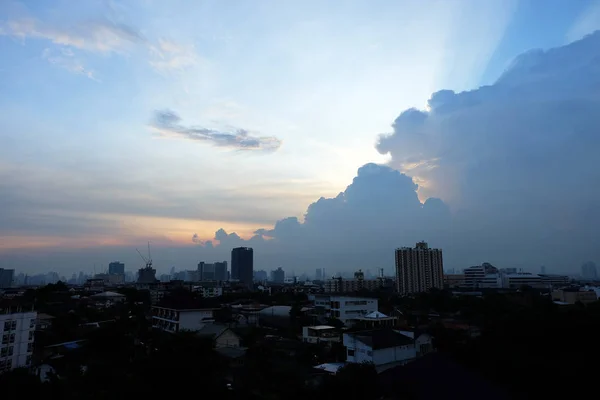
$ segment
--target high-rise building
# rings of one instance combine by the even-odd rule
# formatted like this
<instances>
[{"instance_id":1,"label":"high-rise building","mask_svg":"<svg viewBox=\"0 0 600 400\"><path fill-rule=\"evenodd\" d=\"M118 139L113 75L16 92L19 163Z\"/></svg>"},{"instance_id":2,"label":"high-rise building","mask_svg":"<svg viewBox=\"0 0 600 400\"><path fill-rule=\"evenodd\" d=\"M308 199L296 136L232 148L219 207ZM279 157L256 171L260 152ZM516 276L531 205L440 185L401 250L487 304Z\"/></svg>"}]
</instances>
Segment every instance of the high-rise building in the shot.
<instances>
[{"instance_id":1,"label":"high-rise building","mask_svg":"<svg viewBox=\"0 0 600 400\"><path fill-rule=\"evenodd\" d=\"M271 278L272 282L282 284L285 282L285 274L284 270L280 267L271 272Z\"/></svg>"},{"instance_id":2,"label":"high-rise building","mask_svg":"<svg viewBox=\"0 0 600 400\"><path fill-rule=\"evenodd\" d=\"M0 335L1 339L0 350L0 373L17 368L23 368L31 366L33 352L35 324L37 317L37 312L27 307L22 307L18 305L13 305L4 309L0 316Z\"/></svg>"},{"instance_id":3,"label":"high-rise building","mask_svg":"<svg viewBox=\"0 0 600 400\"><path fill-rule=\"evenodd\" d=\"M323 280L322 268L317 268L315 271L315 280Z\"/></svg>"},{"instance_id":4,"label":"high-rise building","mask_svg":"<svg viewBox=\"0 0 600 400\"><path fill-rule=\"evenodd\" d=\"M12 287L14 278L14 269L6 269L0 268L0 288L8 288Z\"/></svg>"},{"instance_id":5,"label":"high-rise building","mask_svg":"<svg viewBox=\"0 0 600 400\"><path fill-rule=\"evenodd\" d=\"M254 270L253 273L254 282L264 282L268 280L268 275L266 271L262 270Z\"/></svg>"},{"instance_id":6,"label":"high-rise building","mask_svg":"<svg viewBox=\"0 0 600 400\"><path fill-rule=\"evenodd\" d=\"M227 261L224 261L220 262L216 262L214 263L215 267L215 280L220 281L224 281L228 280L228 274Z\"/></svg>"},{"instance_id":7,"label":"high-rise building","mask_svg":"<svg viewBox=\"0 0 600 400\"><path fill-rule=\"evenodd\" d=\"M109 274L119 274L124 275L125 272L124 267L124 263L122 263L118 261L114 261L114 262L109 263Z\"/></svg>"},{"instance_id":8,"label":"high-rise building","mask_svg":"<svg viewBox=\"0 0 600 400\"><path fill-rule=\"evenodd\" d=\"M443 289L443 265L442 250L429 248L427 242L418 242L414 248L405 247L396 249L395 253L396 271L396 289L399 294L404 295L414 293L425 292L433 288Z\"/></svg>"},{"instance_id":9,"label":"high-rise building","mask_svg":"<svg viewBox=\"0 0 600 400\"><path fill-rule=\"evenodd\" d=\"M226 261L210 263L206 263L202 261L198 264L197 270L201 280L206 281L223 281L227 280L227 263Z\"/></svg>"},{"instance_id":10,"label":"high-rise building","mask_svg":"<svg viewBox=\"0 0 600 400\"><path fill-rule=\"evenodd\" d=\"M584 263L581 268L582 273L582 277L585 279L596 280L597 278L597 271L595 263L591 261L587 261L589 262Z\"/></svg>"},{"instance_id":11,"label":"high-rise building","mask_svg":"<svg viewBox=\"0 0 600 400\"><path fill-rule=\"evenodd\" d=\"M253 282L253 249L248 247L233 248L231 254L231 275L233 280L237 280L251 287Z\"/></svg>"}]
</instances>

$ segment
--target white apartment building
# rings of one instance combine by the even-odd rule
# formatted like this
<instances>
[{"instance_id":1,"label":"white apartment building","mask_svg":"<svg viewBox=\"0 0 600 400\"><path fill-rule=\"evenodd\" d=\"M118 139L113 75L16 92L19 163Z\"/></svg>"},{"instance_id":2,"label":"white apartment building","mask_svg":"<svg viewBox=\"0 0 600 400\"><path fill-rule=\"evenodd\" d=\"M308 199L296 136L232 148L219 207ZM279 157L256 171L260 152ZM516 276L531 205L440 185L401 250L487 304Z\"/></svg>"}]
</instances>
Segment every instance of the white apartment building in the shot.
<instances>
[{"instance_id":1,"label":"white apartment building","mask_svg":"<svg viewBox=\"0 0 600 400\"><path fill-rule=\"evenodd\" d=\"M9 308L0 308L0 372L22 367L26 367L30 365L33 351L34 333L36 325L37 311L25 310L20 307L11 307Z\"/></svg>"},{"instance_id":2,"label":"white apartment building","mask_svg":"<svg viewBox=\"0 0 600 400\"><path fill-rule=\"evenodd\" d=\"M309 295L309 299L312 300L317 314L330 318L336 318L345 324L349 321L368 314L374 311L378 311L378 300L373 298L319 294Z\"/></svg>"},{"instance_id":3,"label":"white apartment building","mask_svg":"<svg viewBox=\"0 0 600 400\"><path fill-rule=\"evenodd\" d=\"M173 333L183 331L199 331L206 325L214 322L213 309L177 309L154 306L152 308L152 327Z\"/></svg>"},{"instance_id":4,"label":"white apartment building","mask_svg":"<svg viewBox=\"0 0 600 400\"><path fill-rule=\"evenodd\" d=\"M395 365L407 363L417 358L417 352L415 346L414 339L391 329L378 330L364 331L352 333L347 333L343 335L343 343L346 348L346 362L359 363L366 362L373 363L377 368L388 364Z\"/></svg>"}]
</instances>

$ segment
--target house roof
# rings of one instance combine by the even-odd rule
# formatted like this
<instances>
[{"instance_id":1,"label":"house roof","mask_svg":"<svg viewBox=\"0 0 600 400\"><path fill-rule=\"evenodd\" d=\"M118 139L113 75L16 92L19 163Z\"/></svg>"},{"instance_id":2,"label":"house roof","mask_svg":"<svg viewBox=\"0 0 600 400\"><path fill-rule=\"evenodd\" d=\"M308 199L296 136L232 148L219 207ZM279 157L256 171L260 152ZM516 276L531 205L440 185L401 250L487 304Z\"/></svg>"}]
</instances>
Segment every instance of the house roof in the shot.
<instances>
[{"instance_id":1,"label":"house roof","mask_svg":"<svg viewBox=\"0 0 600 400\"><path fill-rule=\"evenodd\" d=\"M98 294L95 294L89 297L96 298L100 297L105 298L120 298L125 297L125 296L119 293L108 291L103 292Z\"/></svg>"},{"instance_id":2,"label":"house roof","mask_svg":"<svg viewBox=\"0 0 600 400\"><path fill-rule=\"evenodd\" d=\"M413 343L412 339L391 329L379 329L381 330L359 331L361 332L349 333L348 335L365 344L375 350L408 345Z\"/></svg>"},{"instance_id":3,"label":"house roof","mask_svg":"<svg viewBox=\"0 0 600 400\"><path fill-rule=\"evenodd\" d=\"M218 353L223 356L232 359L239 358L245 355L246 351L246 349L237 347L219 347L215 349L217 353Z\"/></svg>"},{"instance_id":4,"label":"house roof","mask_svg":"<svg viewBox=\"0 0 600 400\"><path fill-rule=\"evenodd\" d=\"M211 324L207 324L201 329L197 332L197 335L204 336L209 336L215 338L219 337L221 335L227 330L229 329L227 326L219 324L213 323L209 323Z\"/></svg>"},{"instance_id":5,"label":"house roof","mask_svg":"<svg viewBox=\"0 0 600 400\"><path fill-rule=\"evenodd\" d=\"M366 319L375 319L388 318L390 317L378 311L374 311L370 313L365 315L363 318Z\"/></svg>"}]
</instances>

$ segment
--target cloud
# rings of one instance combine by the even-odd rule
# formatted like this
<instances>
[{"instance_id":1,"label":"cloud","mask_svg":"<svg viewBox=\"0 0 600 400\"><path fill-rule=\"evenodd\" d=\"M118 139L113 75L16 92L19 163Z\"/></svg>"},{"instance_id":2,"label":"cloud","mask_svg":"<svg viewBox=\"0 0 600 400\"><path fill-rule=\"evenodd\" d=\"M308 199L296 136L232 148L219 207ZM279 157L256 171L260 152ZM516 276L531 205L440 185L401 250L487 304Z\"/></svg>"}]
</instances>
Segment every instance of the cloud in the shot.
<instances>
[{"instance_id":1,"label":"cloud","mask_svg":"<svg viewBox=\"0 0 600 400\"><path fill-rule=\"evenodd\" d=\"M34 18L20 18L0 23L0 35L9 36L23 40L29 39L46 40L62 48L58 50L71 49L95 53L128 55L137 50L143 49L147 51L149 65L158 72L179 71L193 66L198 63L199 58L193 46L185 46L172 40L159 39L155 42L148 39L135 28L126 24L100 19L80 22L74 25L58 26L42 22ZM54 64L65 64L64 68L76 72L78 67L73 59L60 60Z\"/></svg>"},{"instance_id":2,"label":"cloud","mask_svg":"<svg viewBox=\"0 0 600 400\"><path fill-rule=\"evenodd\" d=\"M151 126L165 136L170 136L179 137L191 140L205 142L215 146L243 150L276 151L281 145L281 140L275 137L257 136L251 135L249 131L242 129L238 129L232 132L226 132L200 127L188 127L181 125L181 118L174 112L170 110L155 111L155 114Z\"/></svg>"},{"instance_id":3,"label":"cloud","mask_svg":"<svg viewBox=\"0 0 600 400\"><path fill-rule=\"evenodd\" d=\"M150 62L151 66L160 72L173 71L179 71L194 66L199 62L199 58L193 46L184 46L173 41L164 39L159 39L158 44L150 47L153 58Z\"/></svg>"},{"instance_id":4,"label":"cloud","mask_svg":"<svg viewBox=\"0 0 600 400\"><path fill-rule=\"evenodd\" d=\"M0 34L16 37L24 40L28 38L47 40L57 45L70 47L82 50L105 53L126 53L135 45L146 43L146 39L132 27L103 20L91 21L73 26L55 26L43 23L33 18L23 18L6 22L0 29Z\"/></svg>"},{"instance_id":5,"label":"cloud","mask_svg":"<svg viewBox=\"0 0 600 400\"><path fill-rule=\"evenodd\" d=\"M258 263L266 268L282 265L287 269L311 271L316 267L325 267L330 272L384 267L391 273L394 263L392 249L424 240L444 249L446 266L459 269L488 260L505 267L522 267L534 272L541 264L556 272L573 272L584 260L600 258L597 239L600 235L600 170L596 165L600 148L600 112L600 32L569 45L545 51L536 50L520 55L495 84L467 92L439 91L431 96L427 110L410 109L402 112L392 125L393 132L379 136L377 150L392 157L389 166L367 164L360 168L351 185L335 197L319 199L309 206L302 222L293 217L281 219L273 228L258 228L254 240Z\"/></svg>"},{"instance_id":6,"label":"cloud","mask_svg":"<svg viewBox=\"0 0 600 400\"><path fill-rule=\"evenodd\" d=\"M83 75L95 81L100 82L95 76L93 71L86 68L81 61L74 56L73 52L66 48L63 48L57 51L47 48L42 52L42 58L46 60L53 65L64 69L70 72Z\"/></svg>"}]
</instances>

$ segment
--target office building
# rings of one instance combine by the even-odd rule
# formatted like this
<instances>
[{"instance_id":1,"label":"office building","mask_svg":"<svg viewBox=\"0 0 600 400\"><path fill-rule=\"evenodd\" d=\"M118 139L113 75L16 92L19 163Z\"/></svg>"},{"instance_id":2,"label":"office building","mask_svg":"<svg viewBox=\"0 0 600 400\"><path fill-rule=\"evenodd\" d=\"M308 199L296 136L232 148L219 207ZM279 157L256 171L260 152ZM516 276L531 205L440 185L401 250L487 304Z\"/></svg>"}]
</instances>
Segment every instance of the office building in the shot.
<instances>
[{"instance_id":1,"label":"office building","mask_svg":"<svg viewBox=\"0 0 600 400\"><path fill-rule=\"evenodd\" d=\"M322 270L321 268L317 268L315 271L315 280L323 280L323 275Z\"/></svg>"},{"instance_id":2,"label":"office building","mask_svg":"<svg viewBox=\"0 0 600 400\"><path fill-rule=\"evenodd\" d=\"M0 268L0 288L8 288L12 287L13 282L14 278L14 269L6 269Z\"/></svg>"},{"instance_id":3,"label":"office building","mask_svg":"<svg viewBox=\"0 0 600 400\"><path fill-rule=\"evenodd\" d=\"M210 263L206 263L202 261L197 266L198 275L200 276L199 280L206 281L226 281L228 277L227 276L227 263L226 261Z\"/></svg>"},{"instance_id":4,"label":"office building","mask_svg":"<svg viewBox=\"0 0 600 400\"><path fill-rule=\"evenodd\" d=\"M215 280L220 281L227 281L228 279L228 272L227 261L224 261L220 262L216 262L214 263L215 267Z\"/></svg>"},{"instance_id":5,"label":"office building","mask_svg":"<svg viewBox=\"0 0 600 400\"><path fill-rule=\"evenodd\" d=\"M285 282L285 274L284 270L280 267L271 272L271 281L275 283L282 284Z\"/></svg>"},{"instance_id":6,"label":"office building","mask_svg":"<svg viewBox=\"0 0 600 400\"><path fill-rule=\"evenodd\" d=\"M184 308L180 309L152 306L152 327L158 329L173 333L183 331L199 331L205 326L214 322L213 309L188 309Z\"/></svg>"},{"instance_id":7,"label":"office building","mask_svg":"<svg viewBox=\"0 0 600 400\"><path fill-rule=\"evenodd\" d=\"M231 254L231 271L232 279L240 282L251 288L253 281L253 249L248 247L233 248Z\"/></svg>"},{"instance_id":8,"label":"office building","mask_svg":"<svg viewBox=\"0 0 600 400\"><path fill-rule=\"evenodd\" d=\"M594 262L589 261L589 262L584 263L581 268L581 274L584 279L595 280L597 279L597 271L596 266Z\"/></svg>"},{"instance_id":9,"label":"office building","mask_svg":"<svg viewBox=\"0 0 600 400\"><path fill-rule=\"evenodd\" d=\"M33 352L34 334L36 324L37 312L16 306L9 306L4 308L0 307L0 373L17 368L26 367L30 366Z\"/></svg>"},{"instance_id":10,"label":"office building","mask_svg":"<svg viewBox=\"0 0 600 400\"><path fill-rule=\"evenodd\" d=\"M396 263L396 288L398 293L402 295L406 295L414 293L425 292L433 288L443 289L443 265L442 250L429 248L427 242L418 242L414 248L405 247L396 249L395 259Z\"/></svg>"},{"instance_id":11,"label":"office building","mask_svg":"<svg viewBox=\"0 0 600 400\"><path fill-rule=\"evenodd\" d=\"M254 282L266 282L268 279L268 275L266 271L262 270L255 270L253 273Z\"/></svg>"},{"instance_id":12,"label":"office building","mask_svg":"<svg viewBox=\"0 0 600 400\"><path fill-rule=\"evenodd\" d=\"M118 261L114 261L114 262L109 263L109 269L108 273L112 275L116 274L125 275L124 264Z\"/></svg>"}]
</instances>

